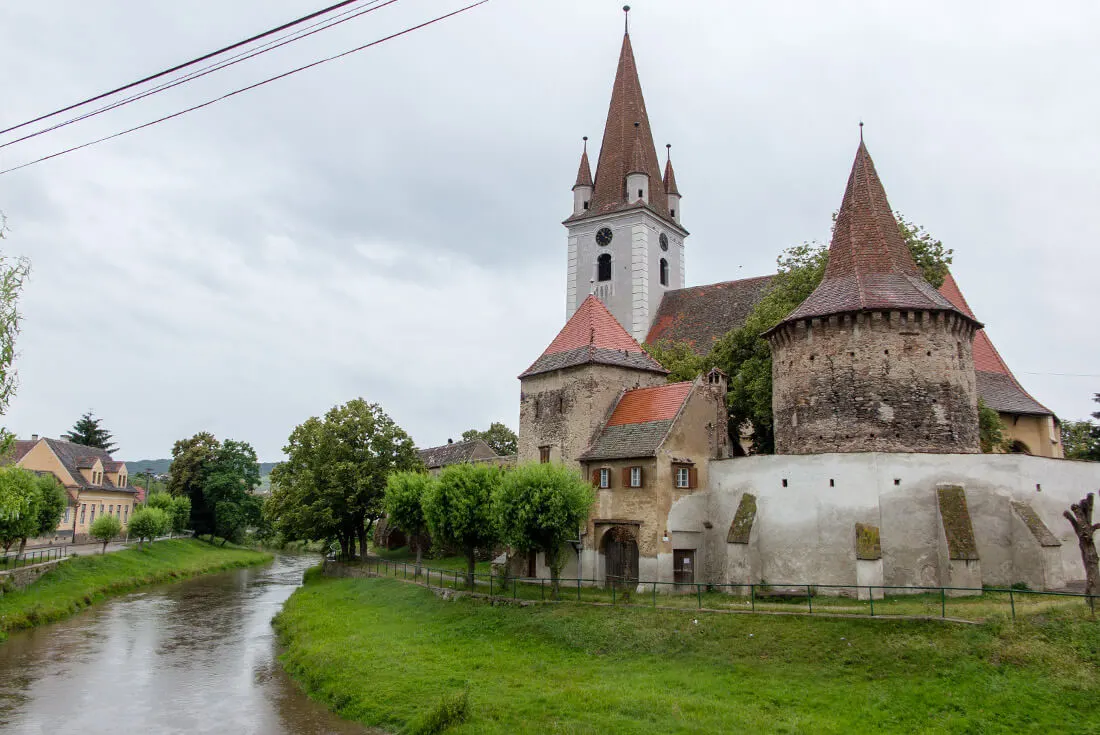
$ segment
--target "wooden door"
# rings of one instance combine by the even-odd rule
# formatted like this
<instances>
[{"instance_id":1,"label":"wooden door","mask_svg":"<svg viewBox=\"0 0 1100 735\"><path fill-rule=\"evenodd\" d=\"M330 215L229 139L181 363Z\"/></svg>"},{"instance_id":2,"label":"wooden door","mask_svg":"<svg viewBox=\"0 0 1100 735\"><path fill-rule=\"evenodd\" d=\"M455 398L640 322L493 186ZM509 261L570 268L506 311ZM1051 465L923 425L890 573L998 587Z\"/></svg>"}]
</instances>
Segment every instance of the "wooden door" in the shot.
<instances>
[{"instance_id":1,"label":"wooden door","mask_svg":"<svg viewBox=\"0 0 1100 735\"><path fill-rule=\"evenodd\" d=\"M606 579L608 584L636 586L638 582L639 554L638 546L633 537L626 533L616 533L617 529L612 529L608 534L605 544L605 569Z\"/></svg>"},{"instance_id":2,"label":"wooden door","mask_svg":"<svg viewBox=\"0 0 1100 735\"><path fill-rule=\"evenodd\" d=\"M695 550L673 550L674 578L675 584L694 584L695 580L694 570L695 566Z\"/></svg>"}]
</instances>

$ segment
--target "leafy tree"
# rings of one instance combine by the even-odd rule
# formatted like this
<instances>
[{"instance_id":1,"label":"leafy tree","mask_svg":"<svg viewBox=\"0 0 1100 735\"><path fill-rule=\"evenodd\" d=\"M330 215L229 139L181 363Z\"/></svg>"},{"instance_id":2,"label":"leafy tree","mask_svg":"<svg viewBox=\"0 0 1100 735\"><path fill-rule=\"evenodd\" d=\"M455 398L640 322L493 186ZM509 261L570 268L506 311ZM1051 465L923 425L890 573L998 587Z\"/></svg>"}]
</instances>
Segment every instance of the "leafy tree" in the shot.
<instances>
[{"instance_id":1,"label":"leafy tree","mask_svg":"<svg viewBox=\"0 0 1100 735\"><path fill-rule=\"evenodd\" d=\"M0 415L4 414L17 388L17 373L13 366L15 355L15 341L20 331L21 315L17 307L18 299L30 271L30 261L24 258L15 258L0 254ZM10 447L14 437L6 429L0 428L0 452L6 451ZM6 220L0 212L0 239L4 239L6 229Z\"/></svg>"},{"instance_id":2,"label":"leafy tree","mask_svg":"<svg viewBox=\"0 0 1100 735\"><path fill-rule=\"evenodd\" d=\"M668 340L661 340L653 344L643 344L643 349L666 369L670 371L668 378L669 382L677 382L693 380L707 369L707 356L698 356L688 343Z\"/></svg>"},{"instance_id":3,"label":"leafy tree","mask_svg":"<svg viewBox=\"0 0 1100 735\"><path fill-rule=\"evenodd\" d=\"M37 513L38 487L35 473L11 465L0 467L0 496L3 500L5 511L0 517L0 544L6 553L15 542L34 536L37 530L39 518Z\"/></svg>"},{"instance_id":4,"label":"leafy tree","mask_svg":"<svg viewBox=\"0 0 1100 735\"><path fill-rule=\"evenodd\" d=\"M64 488L53 474L41 474L35 476L36 495L35 508L37 527L33 535L34 537L51 535L55 532L69 501L68 495ZM21 542L21 549L25 547L26 537Z\"/></svg>"},{"instance_id":5,"label":"leafy tree","mask_svg":"<svg viewBox=\"0 0 1100 735\"><path fill-rule=\"evenodd\" d=\"M101 426L102 419L94 417L92 412L88 411L76 422L71 430L61 437L70 442L81 445L99 448L109 453L114 452L118 446L112 443L112 434Z\"/></svg>"},{"instance_id":6,"label":"leafy tree","mask_svg":"<svg viewBox=\"0 0 1100 735\"><path fill-rule=\"evenodd\" d=\"M978 402L979 424L979 438L980 448L983 453L991 453L1003 449L1006 444L1006 438L1004 434L1004 425L997 411L987 406L980 398Z\"/></svg>"},{"instance_id":7,"label":"leafy tree","mask_svg":"<svg viewBox=\"0 0 1100 735\"><path fill-rule=\"evenodd\" d=\"M741 426L752 430L752 453L774 453L774 427L772 413L772 366L770 346L760 335L778 324L813 292L823 278L828 259L828 250L817 242L807 242L787 249L777 258L778 272L773 278L765 295L750 313L741 327L730 331L716 342L709 354L696 362L688 358L688 350L661 345L649 352L671 372L670 380L690 379L716 365L729 376L727 403L729 410L729 431L735 452L738 447ZM954 253L920 227L897 215L899 230L926 280L935 287L942 285Z\"/></svg>"},{"instance_id":8,"label":"leafy tree","mask_svg":"<svg viewBox=\"0 0 1100 735\"><path fill-rule=\"evenodd\" d=\"M356 399L330 409L323 418L311 417L293 431L284 450L288 459L272 472L272 494L265 506L267 517L287 540L339 541L343 559L353 558L357 541L361 552L366 550L369 530L382 513L382 500L388 476L395 471L421 469L422 465L412 440L378 405Z\"/></svg>"},{"instance_id":9,"label":"leafy tree","mask_svg":"<svg viewBox=\"0 0 1100 735\"><path fill-rule=\"evenodd\" d=\"M1066 421L1061 423L1061 432L1064 454L1067 459L1100 461L1100 427L1090 421Z\"/></svg>"},{"instance_id":10,"label":"leafy tree","mask_svg":"<svg viewBox=\"0 0 1100 735\"><path fill-rule=\"evenodd\" d=\"M515 455L518 450L518 438L515 432L501 422L492 422L488 430L482 431L471 429L463 432L462 437L464 441L480 439L485 441L497 454L502 456Z\"/></svg>"},{"instance_id":11,"label":"leafy tree","mask_svg":"<svg viewBox=\"0 0 1100 735\"><path fill-rule=\"evenodd\" d=\"M171 508L168 512L170 517L170 527L171 531L177 534L181 534L186 530L190 520L191 512L191 501L189 497L182 496L172 498L172 504Z\"/></svg>"},{"instance_id":12,"label":"leafy tree","mask_svg":"<svg viewBox=\"0 0 1100 735\"><path fill-rule=\"evenodd\" d=\"M177 499L183 499L188 501L189 508L189 499L185 498L176 498L165 492L154 492L147 497L145 503L145 507L150 508L156 508L162 510L171 518L173 514L174 505Z\"/></svg>"},{"instance_id":13,"label":"leafy tree","mask_svg":"<svg viewBox=\"0 0 1100 735\"><path fill-rule=\"evenodd\" d=\"M1064 517L1069 521L1078 539L1079 547L1086 574L1086 585L1085 594L1090 595L1100 595L1100 560L1095 543L1095 531L1100 530L1100 523L1093 523L1092 518L1094 499L1094 493L1090 492L1079 502L1070 505L1070 509L1063 512Z\"/></svg>"},{"instance_id":14,"label":"leafy tree","mask_svg":"<svg viewBox=\"0 0 1100 735\"><path fill-rule=\"evenodd\" d=\"M438 475L438 480L429 486L423 496L423 508L426 521L434 543L441 546L454 546L461 549L467 560L467 586L473 590L477 549L489 549L498 541L497 528L493 518L492 497L501 480L501 469L481 464L463 464L449 465Z\"/></svg>"},{"instance_id":15,"label":"leafy tree","mask_svg":"<svg viewBox=\"0 0 1100 735\"><path fill-rule=\"evenodd\" d=\"M89 535L103 542L102 553L106 554L106 548L109 542L120 534L122 529L122 525L119 519L113 515L101 515L92 524L89 530Z\"/></svg>"},{"instance_id":16,"label":"leafy tree","mask_svg":"<svg viewBox=\"0 0 1100 735\"><path fill-rule=\"evenodd\" d=\"M213 519L208 510L204 496L204 491L207 475L215 454L220 447L220 443L210 432L200 432L189 438L176 441L171 452L173 458L170 470L168 485L168 492L177 497L188 497L191 502L191 526L198 533L200 528L206 533L213 525Z\"/></svg>"},{"instance_id":17,"label":"leafy tree","mask_svg":"<svg viewBox=\"0 0 1100 735\"><path fill-rule=\"evenodd\" d=\"M139 542L139 549L143 548L144 540L152 541L158 536L166 532L170 525L168 517L163 510L159 508L141 507L132 513L128 526L129 534L138 538Z\"/></svg>"},{"instance_id":18,"label":"leafy tree","mask_svg":"<svg viewBox=\"0 0 1100 735\"><path fill-rule=\"evenodd\" d=\"M258 520L260 511L260 499L253 494L260 482L258 461L254 449L247 443L227 439L218 447L209 463L203 488L203 501L207 507L202 517L211 521L206 527L195 526L196 533L205 532L220 535L224 541L238 539L241 531L248 525Z\"/></svg>"},{"instance_id":19,"label":"leafy tree","mask_svg":"<svg viewBox=\"0 0 1100 735\"><path fill-rule=\"evenodd\" d=\"M563 548L569 540L579 538L579 530L585 523L595 499L593 488L574 470L553 463L529 463L518 467L504 475L493 497L493 509L500 540L521 552L543 551L551 571L553 598L558 599L560 574L565 562Z\"/></svg>"},{"instance_id":20,"label":"leafy tree","mask_svg":"<svg viewBox=\"0 0 1100 735\"><path fill-rule=\"evenodd\" d=\"M423 509L423 498L435 482L435 478L422 472L411 471L395 472L389 476L383 501L383 507L391 523L405 533L411 543L416 545L415 577L420 574L423 544L423 538L427 529L427 524Z\"/></svg>"}]
</instances>

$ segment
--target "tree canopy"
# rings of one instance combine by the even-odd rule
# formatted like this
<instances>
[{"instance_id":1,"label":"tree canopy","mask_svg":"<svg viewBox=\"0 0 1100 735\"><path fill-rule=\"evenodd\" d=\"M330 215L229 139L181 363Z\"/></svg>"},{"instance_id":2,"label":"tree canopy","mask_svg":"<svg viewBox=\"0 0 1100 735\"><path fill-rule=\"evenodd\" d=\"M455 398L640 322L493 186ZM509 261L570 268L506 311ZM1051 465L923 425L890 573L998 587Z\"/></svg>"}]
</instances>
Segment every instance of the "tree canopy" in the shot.
<instances>
[{"instance_id":1,"label":"tree canopy","mask_svg":"<svg viewBox=\"0 0 1100 735\"><path fill-rule=\"evenodd\" d=\"M357 542L361 552L365 552L369 529L382 514L382 500L388 477L392 472L420 469L422 465L411 437L384 412L380 405L356 399L331 409L322 418L312 417L294 429L284 449L288 459L272 471L272 491L263 512L286 540L339 541L343 558L353 558Z\"/></svg>"},{"instance_id":2,"label":"tree canopy","mask_svg":"<svg viewBox=\"0 0 1100 735\"><path fill-rule=\"evenodd\" d=\"M422 556L423 537L428 528L423 508L423 499L436 481L433 477L422 472L412 471L395 472L389 476L383 501L383 506L389 522L405 533L411 544L416 546L416 569L418 575Z\"/></svg>"},{"instance_id":3,"label":"tree canopy","mask_svg":"<svg viewBox=\"0 0 1100 735\"><path fill-rule=\"evenodd\" d=\"M671 372L670 381L688 380L716 366L729 376L727 403L729 411L729 430L734 450L739 452L741 429L751 432L753 453L774 453L774 430L772 412L772 362L769 344L761 335L778 324L811 294L822 280L828 261L828 249L819 243L807 242L787 249L777 259L778 272L772 279L766 293L749 314L741 327L731 330L719 339L707 355L698 357L686 344L663 342L647 347L647 351ZM937 288L943 284L954 253L921 227L897 215L898 226L914 259L928 282Z\"/></svg>"},{"instance_id":4,"label":"tree canopy","mask_svg":"<svg viewBox=\"0 0 1100 735\"><path fill-rule=\"evenodd\" d=\"M63 435L63 439L76 444L99 448L109 453L113 453L117 449L117 445L112 442L113 437L111 433L102 426L102 419L95 417L92 411L88 411L79 418L70 431Z\"/></svg>"},{"instance_id":5,"label":"tree canopy","mask_svg":"<svg viewBox=\"0 0 1100 735\"><path fill-rule=\"evenodd\" d=\"M593 488L574 470L553 463L529 463L517 467L504 475L494 495L493 508L500 540L521 552L542 551L551 572L553 595L556 600L558 595L560 574L565 562L563 546L570 540L579 538L579 531L586 521L595 499Z\"/></svg>"},{"instance_id":6,"label":"tree canopy","mask_svg":"<svg viewBox=\"0 0 1100 735\"><path fill-rule=\"evenodd\" d=\"M1100 426L1089 420L1081 421L1064 421L1061 426L1062 441L1066 458L1071 459L1095 461L1100 461ZM1091 418L1100 419L1100 410L1091 414ZM1093 398L1094 402L1100 403L1100 393L1096 393Z\"/></svg>"},{"instance_id":7,"label":"tree canopy","mask_svg":"<svg viewBox=\"0 0 1100 735\"><path fill-rule=\"evenodd\" d=\"M493 422L487 430L483 431L472 429L463 432L461 440L466 441L479 439L483 440L499 455L505 456L517 454L518 438L515 432L501 422Z\"/></svg>"},{"instance_id":8,"label":"tree canopy","mask_svg":"<svg viewBox=\"0 0 1100 735\"><path fill-rule=\"evenodd\" d=\"M121 533L122 527L121 521L115 515L100 515L92 524L89 530L89 535L103 543L103 553L106 553L106 548L111 539L115 538Z\"/></svg>"},{"instance_id":9,"label":"tree canopy","mask_svg":"<svg viewBox=\"0 0 1100 735\"><path fill-rule=\"evenodd\" d=\"M17 374L13 365L15 357L15 342L21 328L21 315L18 309L18 300L25 282L30 272L30 264L27 259L8 256L0 254L0 415L4 415L17 387ZM6 429L0 428L0 452L9 448L14 437ZM6 220L0 211L0 240L4 239L6 228Z\"/></svg>"},{"instance_id":10,"label":"tree canopy","mask_svg":"<svg viewBox=\"0 0 1100 735\"><path fill-rule=\"evenodd\" d=\"M498 541L497 526L493 517L492 498L501 481L502 469L481 464L463 464L448 465L438 476L438 481L428 486L423 498L423 510L433 541L442 545L460 548L467 560L467 585L473 589L477 549L490 549Z\"/></svg>"},{"instance_id":11,"label":"tree canopy","mask_svg":"<svg viewBox=\"0 0 1100 735\"><path fill-rule=\"evenodd\" d=\"M169 492L177 498L188 498L189 524L197 535L217 535L228 541L237 540L244 529L259 520L261 504L254 492L260 483L258 461L254 450L248 443L229 439L221 442L208 432L201 432L189 438L177 441L173 448L173 459L168 486ZM154 493L147 502L153 507L159 505L167 520L166 533L171 527L180 530L186 523L176 516L183 513L184 504L160 499Z\"/></svg>"},{"instance_id":12,"label":"tree canopy","mask_svg":"<svg viewBox=\"0 0 1100 735\"><path fill-rule=\"evenodd\" d=\"M133 512L128 525L129 535L138 538L139 548L143 548L143 543L147 540L151 541L161 534L166 533L170 526L170 522L166 513L160 508L142 507Z\"/></svg>"}]
</instances>

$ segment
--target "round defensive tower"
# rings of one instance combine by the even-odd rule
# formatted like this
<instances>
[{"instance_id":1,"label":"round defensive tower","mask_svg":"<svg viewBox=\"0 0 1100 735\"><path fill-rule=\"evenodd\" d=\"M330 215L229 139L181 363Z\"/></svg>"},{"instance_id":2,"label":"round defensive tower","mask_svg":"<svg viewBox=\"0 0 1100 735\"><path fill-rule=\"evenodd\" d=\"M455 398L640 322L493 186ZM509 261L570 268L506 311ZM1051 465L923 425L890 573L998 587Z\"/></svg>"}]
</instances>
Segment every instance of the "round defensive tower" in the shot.
<instances>
[{"instance_id":1,"label":"round defensive tower","mask_svg":"<svg viewBox=\"0 0 1100 735\"><path fill-rule=\"evenodd\" d=\"M902 238L869 154L861 140L835 227L825 275L816 290L782 322L767 333L773 357L773 406L776 453L879 452L978 453L979 447L976 383L971 342L981 324L959 310L924 279Z\"/></svg>"}]
</instances>

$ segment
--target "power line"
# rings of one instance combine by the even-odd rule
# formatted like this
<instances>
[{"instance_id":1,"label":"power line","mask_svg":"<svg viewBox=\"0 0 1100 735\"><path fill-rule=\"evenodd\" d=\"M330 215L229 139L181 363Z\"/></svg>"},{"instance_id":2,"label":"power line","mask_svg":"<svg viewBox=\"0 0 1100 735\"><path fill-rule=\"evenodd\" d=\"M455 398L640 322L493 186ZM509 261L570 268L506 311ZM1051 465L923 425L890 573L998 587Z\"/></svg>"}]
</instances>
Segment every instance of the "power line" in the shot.
<instances>
[{"instance_id":1,"label":"power line","mask_svg":"<svg viewBox=\"0 0 1100 735\"><path fill-rule=\"evenodd\" d=\"M346 10L333 17L264 44L257 48L242 52L223 60L177 78L160 84L153 88L133 95L83 114L23 136L0 144L1 149L118 108L250 59L382 8L399 0L387 0L380 5L381 0L370 0L365 8L353 8Z\"/></svg>"},{"instance_id":2,"label":"power line","mask_svg":"<svg viewBox=\"0 0 1100 735\"><path fill-rule=\"evenodd\" d=\"M105 98L194 65L240 47L295 26L302 23L359 1L360 0L343 0L332 5L225 47L208 53L184 63L92 97L0 131L1 135Z\"/></svg>"},{"instance_id":3,"label":"power line","mask_svg":"<svg viewBox=\"0 0 1100 735\"><path fill-rule=\"evenodd\" d=\"M1089 374L1067 373L1043 372L1031 372L1021 371L1022 374L1031 375L1048 376L1069 377L1100 378L1100 374Z\"/></svg>"},{"instance_id":4,"label":"power line","mask_svg":"<svg viewBox=\"0 0 1100 735\"><path fill-rule=\"evenodd\" d=\"M480 0L471 4L419 24L409 27L385 37L329 57L324 58L233 91L207 101L134 127L24 163L8 169L0 170L0 175L6 174L131 133L144 129L216 103L297 73L375 46L457 15L489 2L489 0Z\"/></svg>"}]
</instances>

